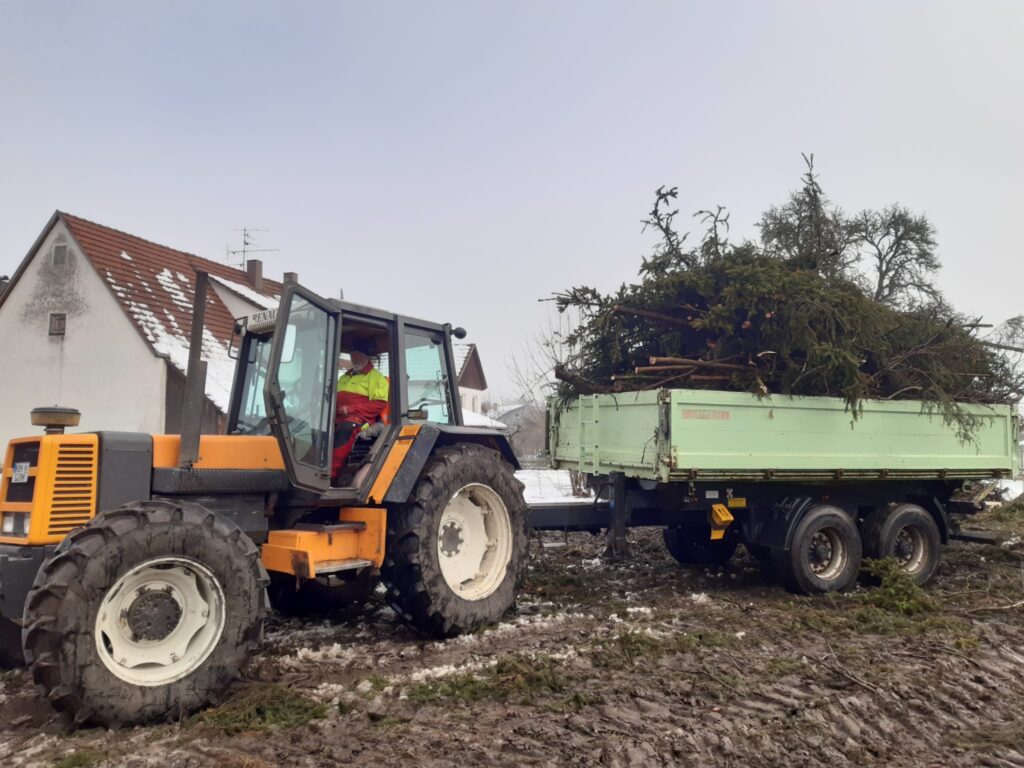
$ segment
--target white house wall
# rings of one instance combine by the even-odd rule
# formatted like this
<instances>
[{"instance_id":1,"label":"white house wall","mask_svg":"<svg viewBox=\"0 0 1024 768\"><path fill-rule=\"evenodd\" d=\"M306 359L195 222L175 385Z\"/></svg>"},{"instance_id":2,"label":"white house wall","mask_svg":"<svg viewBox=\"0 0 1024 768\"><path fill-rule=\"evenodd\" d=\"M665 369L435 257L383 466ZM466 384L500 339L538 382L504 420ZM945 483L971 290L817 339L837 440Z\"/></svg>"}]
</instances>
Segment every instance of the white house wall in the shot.
<instances>
[{"instance_id":1,"label":"white house wall","mask_svg":"<svg viewBox=\"0 0 1024 768\"><path fill-rule=\"evenodd\" d=\"M463 387L459 387L460 398L463 409L470 410L476 413L482 413L482 406L484 394L482 391Z\"/></svg>"},{"instance_id":2,"label":"white house wall","mask_svg":"<svg viewBox=\"0 0 1024 768\"><path fill-rule=\"evenodd\" d=\"M132 325L63 225L58 220L0 309L0 338L4 362L2 383L3 407L0 411L0 441L41 431L30 424L29 411L36 406L57 405L77 408L83 413L79 431L112 430L163 432L165 401L165 360L156 357ZM67 318L65 336L49 336L50 313L65 313ZM53 248L57 243L68 245L66 264L59 266L53 263Z\"/></svg>"}]
</instances>

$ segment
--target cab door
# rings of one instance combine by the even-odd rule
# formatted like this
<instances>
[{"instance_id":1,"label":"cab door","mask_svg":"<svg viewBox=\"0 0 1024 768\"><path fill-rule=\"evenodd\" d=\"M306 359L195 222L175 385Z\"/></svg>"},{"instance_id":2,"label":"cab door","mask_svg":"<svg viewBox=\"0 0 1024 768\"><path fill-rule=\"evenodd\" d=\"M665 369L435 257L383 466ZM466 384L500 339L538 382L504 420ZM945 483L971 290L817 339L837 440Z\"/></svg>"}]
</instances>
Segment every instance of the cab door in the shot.
<instances>
[{"instance_id":1,"label":"cab door","mask_svg":"<svg viewBox=\"0 0 1024 768\"><path fill-rule=\"evenodd\" d=\"M320 297L295 283L285 283L275 328L264 389L264 398L271 431L278 440L291 481L296 487L322 494L329 489L334 426L337 367L341 328L340 311L335 303Z\"/></svg>"}]
</instances>

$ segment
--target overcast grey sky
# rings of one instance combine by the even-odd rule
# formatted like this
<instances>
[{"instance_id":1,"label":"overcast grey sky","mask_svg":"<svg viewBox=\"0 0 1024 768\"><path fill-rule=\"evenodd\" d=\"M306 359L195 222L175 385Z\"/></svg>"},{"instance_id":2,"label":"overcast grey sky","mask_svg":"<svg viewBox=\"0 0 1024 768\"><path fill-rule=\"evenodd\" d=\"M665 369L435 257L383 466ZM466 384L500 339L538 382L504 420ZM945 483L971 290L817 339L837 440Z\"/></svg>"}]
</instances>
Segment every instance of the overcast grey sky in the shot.
<instances>
[{"instance_id":1,"label":"overcast grey sky","mask_svg":"<svg viewBox=\"0 0 1024 768\"><path fill-rule=\"evenodd\" d=\"M0 2L0 273L12 272L56 207L213 260L239 242L241 226L263 227L267 274L295 271L313 290L424 317L464 325L479 345L492 389L512 395L505 362L549 311L536 300L581 281L607 289L633 277L652 240L638 224L660 184L679 185L683 212L720 203L731 208L734 236L753 235L757 214L798 184L802 152L815 152L823 186L835 201L851 210L897 201L928 214L937 228L945 267L939 282L958 307L997 321L1024 311L1020 228L1024 169L1024 2L373 2Z\"/></svg>"}]
</instances>

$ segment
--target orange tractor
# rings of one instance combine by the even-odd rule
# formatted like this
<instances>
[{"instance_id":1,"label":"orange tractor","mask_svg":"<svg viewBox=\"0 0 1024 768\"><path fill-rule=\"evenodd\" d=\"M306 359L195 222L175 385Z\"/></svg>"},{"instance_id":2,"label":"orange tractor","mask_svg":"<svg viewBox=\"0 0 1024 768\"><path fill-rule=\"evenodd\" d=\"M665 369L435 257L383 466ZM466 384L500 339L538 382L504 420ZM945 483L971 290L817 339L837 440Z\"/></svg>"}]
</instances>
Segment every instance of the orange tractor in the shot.
<instances>
[{"instance_id":1,"label":"orange tractor","mask_svg":"<svg viewBox=\"0 0 1024 768\"><path fill-rule=\"evenodd\" d=\"M497 620L512 606L526 548L527 513L514 455L503 433L463 426L450 342L464 330L319 297L295 283L286 283L279 308L239 320L232 350L238 357L226 435L199 435L199 413L205 368L194 333L181 435L104 432L65 434L63 426L76 422L58 408L35 413L48 434L12 440L7 448L0 490L0 640L8 656L22 656L45 697L77 721L113 725L174 717L216 700L260 642L270 594L281 608L331 605L363 597L381 579L390 605L408 622L432 636L451 636ZM361 433L338 482L330 481L340 352L356 344L373 345L377 367L387 376L390 389L385 418ZM193 329L201 329L206 275L199 274Z\"/></svg>"}]
</instances>

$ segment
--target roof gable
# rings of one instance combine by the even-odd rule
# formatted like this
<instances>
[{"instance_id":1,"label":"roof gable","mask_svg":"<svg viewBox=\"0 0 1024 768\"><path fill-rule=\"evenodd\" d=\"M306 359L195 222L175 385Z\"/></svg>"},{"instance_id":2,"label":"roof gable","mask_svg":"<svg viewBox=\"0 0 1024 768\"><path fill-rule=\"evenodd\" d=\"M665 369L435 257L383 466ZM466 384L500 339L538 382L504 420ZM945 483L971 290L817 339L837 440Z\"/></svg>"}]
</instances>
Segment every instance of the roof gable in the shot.
<instances>
[{"instance_id":1,"label":"roof gable","mask_svg":"<svg viewBox=\"0 0 1024 768\"><path fill-rule=\"evenodd\" d=\"M241 270L162 245L62 212L58 212L79 248L111 291L125 313L155 354L166 357L183 374L187 367L196 270L204 270L214 278L228 284L236 292L244 289L275 303L283 288L279 282L264 279L259 293L245 286L246 276ZM203 339L203 357L208 363L206 395L221 411L227 411L235 363L227 354L235 320L214 290L207 292Z\"/></svg>"},{"instance_id":2,"label":"roof gable","mask_svg":"<svg viewBox=\"0 0 1024 768\"><path fill-rule=\"evenodd\" d=\"M476 343L452 343L454 368L457 374L458 385L470 389L482 391L487 389L487 384Z\"/></svg>"}]
</instances>

